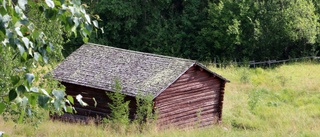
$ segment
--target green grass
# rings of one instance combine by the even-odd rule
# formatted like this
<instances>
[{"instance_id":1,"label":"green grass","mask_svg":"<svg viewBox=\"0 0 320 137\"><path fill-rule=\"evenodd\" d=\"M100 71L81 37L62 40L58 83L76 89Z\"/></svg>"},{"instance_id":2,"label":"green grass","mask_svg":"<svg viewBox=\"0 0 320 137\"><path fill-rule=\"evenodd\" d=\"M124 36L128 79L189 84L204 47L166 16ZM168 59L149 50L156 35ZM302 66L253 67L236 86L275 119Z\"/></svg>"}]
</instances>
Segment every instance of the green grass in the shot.
<instances>
[{"instance_id":1,"label":"green grass","mask_svg":"<svg viewBox=\"0 0 320 137\"><path fill-rule=\"evenodd\" d=\"M188 137L201 136L206 136L210 137L215 136L260 136L264 137L275 136L320 136L320 63L297 63L288 65L284 65L271 69L264 69L258 68L254 69L231 67L223 69L208 66L213 71L229 79L232 83L227 83L226 87L223 111L223 123L220 125L215 125L203 128L195 129L186 129L180 130L176 129L158 130L152 127L149 130L139 133L136 126L132 125L125 133L123 130L114 130L110 127L96 126L92 124L87 125L66 123L55 121L46 120L36 129L27 124L18 124L11 122L4 122L1 118L0 123L0 130L11 136L162 136L166 137L170 136L184 136Z\"/></svg>"}]
</instances>

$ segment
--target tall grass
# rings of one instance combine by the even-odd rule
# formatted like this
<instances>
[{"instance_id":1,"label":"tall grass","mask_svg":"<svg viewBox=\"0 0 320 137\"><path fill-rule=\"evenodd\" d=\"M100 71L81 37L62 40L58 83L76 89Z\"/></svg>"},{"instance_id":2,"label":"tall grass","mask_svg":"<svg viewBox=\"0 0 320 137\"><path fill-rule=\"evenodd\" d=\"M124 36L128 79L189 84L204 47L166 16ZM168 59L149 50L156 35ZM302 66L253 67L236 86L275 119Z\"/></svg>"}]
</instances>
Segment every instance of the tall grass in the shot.
<instances>
[{"instance_id":1,"label":"tall grass","mask_svg":"<svg viewBox=\"0 0 320 137\"><path fill-rule=\"evenodd\" d=\"M210 137L215 136L263 136L267 137L272 136L320 136L320 64L307 62L280 66L272 69L265 69L257 68L253 69L233 67L229 67L222 69L209 66L209 69L229 79L232 83L227 83L223 108L223 124L196 129L185 129L179 130L174 128L163 130L158 130L152 127L142 132L138 130L136 125L131 125L131 127L124 132L116 131L107 126L97 126L93 124L84 125L79 123L73 124L47 120L42 123L37 129L25 124L18 124L11 122L4 122L1 118L0 123L0 130L11 136L166 136L185 136L189 137L200 136L206 136Z\"/></svg>"}]
</instances>

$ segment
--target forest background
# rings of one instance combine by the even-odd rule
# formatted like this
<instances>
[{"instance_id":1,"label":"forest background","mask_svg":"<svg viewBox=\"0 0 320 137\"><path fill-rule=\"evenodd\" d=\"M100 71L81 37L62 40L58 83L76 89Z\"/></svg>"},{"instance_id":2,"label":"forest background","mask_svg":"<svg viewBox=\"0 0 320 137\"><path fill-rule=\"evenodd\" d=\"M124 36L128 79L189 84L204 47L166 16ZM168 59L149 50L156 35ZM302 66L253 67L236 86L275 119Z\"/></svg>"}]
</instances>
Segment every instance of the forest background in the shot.
<instances>
[{"instance_id":1,"label":"forest background","mask_svg":"<svg viewBox=\"0 0 320 137\"><path fill-rule=\"evenodd\" d=\"M100 32L91 35L89 42L96 43L133 50L159 54L204 61L211 61L216 60L220 61L241 60L253 60L260 61L272 59L284 59L308 56L316 56L320 48L320 19L320 1L316 0L218 0L134 0L130 1L120 0L97 0L93 1L85 0L83 2L89 6L89 11L100 16L101 21L99 25L104 28L104 33ZM72 39L64 45L64 56L66 56L83 44L80 39Z\"/></svg>"}]
</instances>

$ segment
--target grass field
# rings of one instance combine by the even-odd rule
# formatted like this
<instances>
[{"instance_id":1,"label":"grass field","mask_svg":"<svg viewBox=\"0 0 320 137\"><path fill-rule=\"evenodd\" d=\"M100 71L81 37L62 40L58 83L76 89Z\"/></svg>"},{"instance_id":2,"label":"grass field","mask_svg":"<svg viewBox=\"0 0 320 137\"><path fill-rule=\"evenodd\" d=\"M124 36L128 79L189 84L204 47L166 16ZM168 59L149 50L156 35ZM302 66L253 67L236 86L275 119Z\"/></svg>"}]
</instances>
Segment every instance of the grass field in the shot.
<instances>
[{"instance_id":1,"label":"grass field","mask_svg":"<svg viewBox=\"0 0 320 137\"><path fill-rule=\"evenodd\" d=\"M206 136L210 137L215 136L260 136L264 137L275 136L320 136L320 63L305 62L285 65L270 69L265 69L257 68L253 69L233 67L229 67L222 69L211 67L208 68L229 79L232 83L227 83L223 109L223 123L220 125L215 125L203 128L195 129L187 129L179 130L175 129L159 130L152 127L148 130L144 131L141 134L133 124L128 128L127 132L120 130L115 130L109 127L99 126L92 124L85 125L81 124L75 124L46 120L36 128L26 124L18 124L11 122L5 122L0 118L0 131L4 131L9 136L98 136L161 136L165 137L178 136L185 136L189 137L200 136Z\"/></svg>"}]
</instances>

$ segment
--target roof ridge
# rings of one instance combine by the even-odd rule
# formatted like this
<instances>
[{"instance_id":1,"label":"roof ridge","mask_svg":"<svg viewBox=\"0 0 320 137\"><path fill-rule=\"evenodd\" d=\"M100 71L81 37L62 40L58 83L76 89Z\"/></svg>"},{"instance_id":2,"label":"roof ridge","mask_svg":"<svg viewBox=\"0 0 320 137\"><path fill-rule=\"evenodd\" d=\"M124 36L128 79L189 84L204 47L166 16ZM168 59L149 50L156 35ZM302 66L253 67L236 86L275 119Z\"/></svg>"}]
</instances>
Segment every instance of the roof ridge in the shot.
<instances>
[{"instance_id":1,"label":"roof ridge","mask_svg":"<svg viewBox=\"0 0 320 137\"><path fill-rule=\"evenodd\" d=\"M86 43L81 46L85 46L89 45L88 46L92 45L106 48L110 48L113 49L127 52L131 53L140 54L152 56L157 57L166 58L179 60L183 61L194 62L199 62L196 60L186 59L182 58L169 56L156 54L152 53L149 53L145 52L137 51L126 49L115 47L105 45L93 43Z\"/></svg>"}]
</instances>

